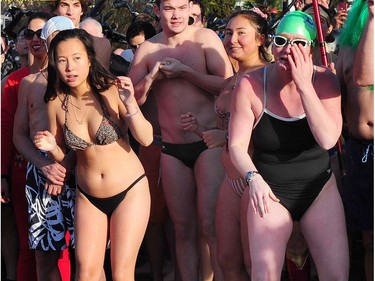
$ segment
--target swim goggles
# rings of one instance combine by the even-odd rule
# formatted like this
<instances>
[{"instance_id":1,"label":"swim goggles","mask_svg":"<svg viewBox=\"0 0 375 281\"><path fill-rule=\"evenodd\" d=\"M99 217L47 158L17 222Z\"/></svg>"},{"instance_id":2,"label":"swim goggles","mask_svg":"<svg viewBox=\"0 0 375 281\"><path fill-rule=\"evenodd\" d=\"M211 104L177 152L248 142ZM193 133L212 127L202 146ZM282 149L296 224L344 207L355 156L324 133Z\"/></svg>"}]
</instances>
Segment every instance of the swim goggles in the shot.
<instances>
[{"instance_id":1,"label":"swim goggles","mask_svg":"<svg viewBox=\"0 0 375 281\"><path fill-rule=\"evenodd\" d=\"M293 45L295 44L300 45L304 48L306 48L308 46L312 45L313 41L309 41L304 39L297 39L289 40L285 37L280 35L276 35L272 36L273 43L278 47L283 47L287 44Z\"/></svg>"}]
</instances>

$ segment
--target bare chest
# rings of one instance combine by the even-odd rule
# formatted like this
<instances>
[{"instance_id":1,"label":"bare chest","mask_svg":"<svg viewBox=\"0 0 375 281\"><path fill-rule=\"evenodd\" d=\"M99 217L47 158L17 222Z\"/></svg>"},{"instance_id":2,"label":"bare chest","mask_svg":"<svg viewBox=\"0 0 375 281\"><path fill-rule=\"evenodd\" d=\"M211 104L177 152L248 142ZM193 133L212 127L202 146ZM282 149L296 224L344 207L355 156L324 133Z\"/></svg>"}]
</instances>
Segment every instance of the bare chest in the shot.
<instances>
[{"instance_id":1,"label":"bare chest","mask_svg":"<svg viewBox=\"0 0 375 281\"><path fill-rule=\"evenodd\" d=\"M148 65L149 70L154 66L156 62L164 60L168 58L172 58L177 60L183 64L190 67L195 70L202 72L206 72L206 66L205 51L202 46L196 43L184 43L177 46L172 47L168 46L164 46L154 52L153 57L149 60Z\"/></svg>"},{"instance_id":2,"label":"bare chest","mask_svg":"<svg viewBox=\"0 0 375 281\"><path fill-rule=\"evenodd\" d=\"M45 87L31 87L30 91L28 94L28 107L29 127L31 132L35 132L39 130L44 130L48 128L48 123L47 106L43 99Z\"/></svg>"}]
</instances>

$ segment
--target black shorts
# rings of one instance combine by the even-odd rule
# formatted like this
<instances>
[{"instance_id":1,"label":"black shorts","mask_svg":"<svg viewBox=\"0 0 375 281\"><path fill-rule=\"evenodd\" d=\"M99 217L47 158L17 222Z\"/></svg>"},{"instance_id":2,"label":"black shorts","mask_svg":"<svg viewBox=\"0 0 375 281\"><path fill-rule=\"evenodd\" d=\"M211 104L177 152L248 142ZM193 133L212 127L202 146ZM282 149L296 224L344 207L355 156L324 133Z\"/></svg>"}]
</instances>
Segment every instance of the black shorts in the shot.
<instances>
[{"instance_id":1,"label":"black shorts","mask_svg":"<svg viewBox=\"0 0 375 281\"><path fill-rule=\"evenodd\" d=\"M342 196L345 210L347 226L357 228L363 230L373 230L374 222L374 168L373 145L373 141L366 141L351 139L349 139L345 146L345 156L347 172L347 175L344 180Z\"/></svg>"}]
</instances>

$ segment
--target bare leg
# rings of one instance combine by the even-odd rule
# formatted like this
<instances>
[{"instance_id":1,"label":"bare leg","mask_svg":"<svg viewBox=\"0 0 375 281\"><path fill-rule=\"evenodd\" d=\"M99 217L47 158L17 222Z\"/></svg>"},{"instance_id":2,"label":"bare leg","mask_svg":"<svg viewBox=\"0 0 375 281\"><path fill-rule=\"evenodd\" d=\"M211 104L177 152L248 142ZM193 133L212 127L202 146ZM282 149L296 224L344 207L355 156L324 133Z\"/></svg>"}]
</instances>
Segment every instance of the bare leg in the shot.
<instances>
[{"instance_id":1,"label":"bare leg","mask_svg":"<svg viewBox=\"0 0 375 281\"><path fill-rule=\"evenodd\" d=\"M163 188L170 216L172 220L175 233L176 256L178 265L182 280L187 281L198 280L198 265L199 259L196 205L196 190L194 178L192 170L175 158L162 153L161 158L162 176Z\"/></svg>"},{"instance_id":2,"label":"bare leg","mask_svg":"<svg viewBox=\"0 0 375 281\"><path fill-rule=\"evenodd\" d=\"M197 198L199 222L199 226L204 239L206 240L209 246L212 268L214 272L214 277L215 281L219 281L223 280L223 274L217 259L217 247L215 223L215 215L217 198L222 181L224 178L224 171L221 162L221 148L216 148L212 149L208 149L201 153L196 162L194 168L194 172L197 188Z\"/></svg>"},{"instance_id":3,"label":"bare leg","mask_svg":"<svg viewBox=\"0 0 375 281\"><path fill-rule=\"evenodd\" d=\"M39 281L51 280L52 281L60 281L62 280L58 266L58 260L60 255L60 251L46 251L36 250L35 253L36 260L37 266L37 276Z\"/></svg>"},{"instance_id":4,"label":"bare leg","mask_svg":"<svg viewBox=\"0 0 375 281\"><path fill-rule=\"evenodd\" d=\"M336 181L333 175L313 203L300 220L301 229L308 245L310 252L315 263L320 281L344 280L348 280L349 276L349 255L347 234L343 207L341 198L336 185Z\"/></svg>"},{"instance_id":5,"label":"bare leg","mask_svg":"<svg viewBox=\"0 0 375 281\"><path fill-rule=\"evenodd\" d=\"M270 212L263 217L260 217L259 213L255 213L251 204L248 204L248 208L247 212L248 216L248 235L252 266L251 269L251 280L256 281L261 280L276 281L280 280L285 257L286 245L292 232L293 224L290 214L281 204L271 201L270 204Z\"/></svg>"},{"instance_id":6,"label":"bare leg","mask_svg":"<svg viewBox=\"0 0 375 281\"><path fill-rule=\"evenodd\" d=\"M99 210L93 205L78 191L76 196L75 229L75 233L76 247L75 251L76 259L76 281L92 281L101 280L103 276L103 269L104 259L107 242L107 216Z\"/></svg>"},{"instance_id":7,"label":"bare leg","mask_svg":"<svg viewBox=\"0 0 375 281\"><path fill-rule=\"evenodd\" d=\"M146 230L150 212L150 198L147 178L143 178L140 182L135 185L127 194L125 198L116 209L113 213L110 222L111 255L112 275L113 281L130 281L134 280L136 259Z\"/></svg>"},{"instance_id":8,"label":"bare leg","mask_svg":"<svg viewBox=\"0 0 375 281\"><path fill-rule=\"evenodd\" d=\"M218 247L218 260L223 271L224 280L236 280L240 281L245 280L249 280L249 276L247 274L244 262L243 252L242 250L240 216L241 202L241 198L237 193L236 194L228 183L228 179L224 179L218 197L216 208L216 224Z\"/></svg>"}]
</instances>

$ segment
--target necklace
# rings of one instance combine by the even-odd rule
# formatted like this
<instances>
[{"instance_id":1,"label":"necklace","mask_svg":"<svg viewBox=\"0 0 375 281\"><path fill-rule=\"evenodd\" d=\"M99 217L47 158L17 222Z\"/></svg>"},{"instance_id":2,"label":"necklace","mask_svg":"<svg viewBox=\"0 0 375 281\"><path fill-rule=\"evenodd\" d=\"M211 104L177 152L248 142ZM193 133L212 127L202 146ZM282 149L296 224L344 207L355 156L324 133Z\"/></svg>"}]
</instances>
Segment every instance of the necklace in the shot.
<instances>
[{"instance_id":1,"label":"necklace","mask_svg":"<svg viewBox=\"0 0 375 281\"><path fill-rule=\"evenodd\" d=\"M75 119L79 125L82 125L83 124L83 120L85 117L88 111L88 108L90 107L86 106L86 110L81 119L79 121L76 115L76 113L74 107L76 106L72 106L73 110L73 112Z\"/></svg>"},{"instance_id":2,"label":"necklace","mask_svg":"<svg viewBox=\"0 0 375 281\"><path fill-rule=\"evenodd\" d=\"M232 90L234 90L237 84L238 80L239 72L237 72L235 76L235 81L233 85L232 86Z\"/></svg>"},{"instance_id":3,"label":"necklace","mask_svg":"<svg viewBox=\"0 0 375 281\"><path fill-rule=\"evenodd\" d=\"M41 75L48 81L46 70L46 68L45 68L41 70L40 71Z\"/></svg>"},{"instance_id":4,"label":"necklace","mask_svg":"<svg viewBox=\"0 0 375 281\"><path fill-rule=\"evenodd\" d=\"M39 70L39 71L46 80L48 81L47 74L48 64L47 66L48 62L48 57L44 57L46 58L43 61L43 63L40 69Z\"/></svg>"},{"instance_id":5,"label":"necklace","mask_svg":"<svg viewBox=\"0 0 375 281\"><path fill-rule=\"evenodd\" d=\"M88 111L89 107L90 106L86 106L86 110L81 119L80 120L78 119L76 114L75 109L76 108L80 110L81 110L80 107L79 107L75 105L70 101L70 102L72 105L73 112L76 122L80 125L84 124L83 123L83 121Z\"/></svg>"}]
</instances>

